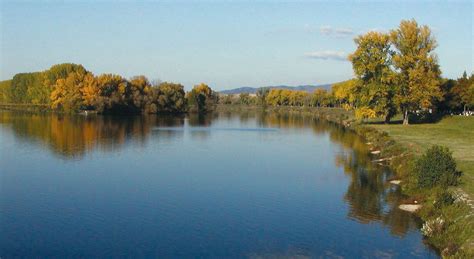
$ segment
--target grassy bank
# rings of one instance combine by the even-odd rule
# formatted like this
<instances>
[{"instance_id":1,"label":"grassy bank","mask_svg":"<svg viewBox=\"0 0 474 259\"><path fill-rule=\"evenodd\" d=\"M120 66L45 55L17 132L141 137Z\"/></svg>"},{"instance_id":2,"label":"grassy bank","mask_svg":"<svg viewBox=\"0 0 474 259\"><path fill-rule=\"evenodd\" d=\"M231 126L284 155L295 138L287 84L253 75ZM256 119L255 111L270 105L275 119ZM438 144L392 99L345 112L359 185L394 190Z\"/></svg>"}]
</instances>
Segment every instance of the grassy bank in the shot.
<instances>
[{"instance_id":1,"label":"grassy bank","mask_svg":"<svg viewBox=\"0 0 474 259\"><path fill-rule=\"evenodd\" d=\"M443 119L437 123L417 124L405 126L399 124L379 125L370 125L376 129L387 133L396 141L404 145L413 150L413 152L419 154L428 148L433 145L442 145L448 147L453 153L453 155L457 162L458 168L463 172L461 188L469 194L472 199L474 196L474 117L452 116Z\"/></svg>"},{"instance_id":2,"label":"grassy bank","mask_svg":"<svg viewBox=\"0 0 474 259\"><path fill-rule=\"evenodd\" d=\"M472 207L464 202L443 203L441 197L447 190L439 188L423 189L417 187L413 180L415 173L413 165L416 160L425 150L433 145L440 145L447 146L453 151L453 155L457 162L457 168L463 172L460 186L452 187L448 191L452 193L458 193L459 189L463 192L472 195L473 189L473 148L474 140L472 135L474 123L474 118L462 117L448 117L436 123L426 124L417 124L406 126L398 124L363 124L353 123L350 127L369 142L373 149L381 151L379 159L391 167L396 173L398 178L402 180L402 189L409 197L406 202L418 201L422 203L424 207L416 213L426 222L433 222L440 218L443 222L427 239L433 246L439 249L444 258L474 258L474 216Z\"/></svg>"}]
</instances>

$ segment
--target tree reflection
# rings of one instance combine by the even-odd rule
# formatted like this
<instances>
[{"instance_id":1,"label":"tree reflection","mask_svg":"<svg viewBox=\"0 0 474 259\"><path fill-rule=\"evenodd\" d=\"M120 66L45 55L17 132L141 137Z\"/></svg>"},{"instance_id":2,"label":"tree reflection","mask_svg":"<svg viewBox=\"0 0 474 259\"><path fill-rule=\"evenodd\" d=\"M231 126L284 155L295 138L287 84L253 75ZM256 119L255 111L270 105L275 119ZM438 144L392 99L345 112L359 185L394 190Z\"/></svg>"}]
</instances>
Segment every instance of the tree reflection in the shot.
<instances>
[{"instance_id":1,"label":"tree reflection","mask_svg":"<svg viewBox=\"0 0 474 259\"><path fill-rule=\"evenodd\" d=\"M37 142L46 146L55 153L66 159L75 159L83 157L86 153L96 149L104 151L114 151L119 149L128 142L138 143L144 145L147 141L153 128L163 126L184 126L184 117L147 116L73 116L58 114L36 114L22 113L0 112L0 124L4 127L9 127L18 139L30 142Z\"/></svg>"}]
</instances>

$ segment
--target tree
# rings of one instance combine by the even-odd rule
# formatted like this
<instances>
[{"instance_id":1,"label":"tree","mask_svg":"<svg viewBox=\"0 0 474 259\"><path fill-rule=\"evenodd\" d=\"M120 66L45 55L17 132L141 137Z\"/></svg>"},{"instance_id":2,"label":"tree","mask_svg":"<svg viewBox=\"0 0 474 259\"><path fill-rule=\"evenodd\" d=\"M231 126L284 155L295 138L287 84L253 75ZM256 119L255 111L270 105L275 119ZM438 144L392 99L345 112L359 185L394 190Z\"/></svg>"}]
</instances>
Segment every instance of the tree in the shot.
<instances>
[{"instance_id":1,"label":"tree","mask_svg":"<svg viewBox=\"0 0 474 259\"><path fill-rule=\"evenodd\" d=\"M312 105L316 107L320 107L325 106L327 105L327 101L328 93L326 89L320 88L316 88L318 89L315 89L312 95Z\"/></svg>"},{"instance_id":2,"label":"tree","mask_svg":"<svg viewBox=\"0 0 474 259\"><path fill-rule=\"evenodd\" d=\"M70 73L77 72L81 74L86 74L87 71L82 65L70 63L64 63L55 65L40 74L40 79L41 83L35 86L31 86L31 90L29 90L32 94L33 97L32 100L33 103L41 103L48 104L50 101L50 97L55 85L59 79L63 79L67 78Z\"/></svg>"},{"instance_id":3,"label":"tree","mask_svg":"<svg viewBox=\"0 0 474 259\"><path fill-rule=\"evenodd\" d=\"M99 90L99 95L96 99L96 103L94 105L95 109L99 112L107 112L111 113L120 112L133 112L127 105L127 92L129 92L129 82L122 77L118 75L108 74L103 74L97 77L97 82Z\"/></svg>"},{"instance_id":4,"label":"tree","mask_svg":"<svg viewBox=\"0 0 474 259\"><path fill-rule=\"evenodd\" d=\"M370 114L375 113L375 116L381 116L385 117L385 122L389 122L392 117L396 114L396 106L394 100L394 88L393 84L394 74L391 69L391 62L390 37L386 34L378 32L369 32L354 39L357 46L356 51L349 56L355 74L357 79L355 86L352 90L357 104L357 109L363 109L360 114L367 114L367 111L371 111Z\"/></svg>"},{"instance_id":5,"label":"tree","mask_svg":"<svg viewBox=\"0 0 474 259\"><path fill-rule=\"evenodd\" d=\"M474 74L472 74L469 78L464 70L462 77L458 78L455 84L451 89L451 93L453 100L454 103L461 105L464 112L465 113L469 107L470 107L474 106Z\"/></svg>"},{"instance_id":6,"label":"tree","mask_svg":"<svg viewBox=\"0 0 474 259\"><path fill-rule=\"evenodd\" d=\"M72 72L64 79L58 79L51 94L51 107L54 109L60 109L69 112L75 111L80 109L83 104L82 91L83 86L84 88L84 77L87 75L83 72Z\"/></svg>"},{"instance_id":7,"label":"tree","mask_svg":"<svg viewBox=\"0 0 474 259\"><path fill-rule=\"evenodd\" d=\"M7 80L3 81L0 81L0 102L2 102L6 103L11 102L10 92L11 86L11 81L13 80Z\"/></svg>"},{"instance_id":8,"label":"tree","mask_svg":"<svg viewBox=\"0 0 474 259\"><path fill-rule=\"evenodd\" d=\"M91 73L87 73L84 78L83 81L83 87L81 88L82 100L84 107L90 109L95 109L95 105L96 107L99 102L101 102L100 97L100 90L97 78Z\"/></svg>"},{"instance_id":9,"label":"tree","mask_svg":"<svg viewBox=\"0 0 474 259\"><path fill-rule=\"evenodd\" d=\"M205 112L213 109L214 105L218 102L218 97L216 93L207 85L203 83L194 86L192 90L188 94L188 103L193 106L199 112Z\"/></svg>"},{"instance_id":10,"label":"tree","mask_svg":"<svg viewBox=\"0 0 474 259\"><path fill-rule=\"evenodd\" d=\"M258 104L261 105L266 105L266 98L270 91L271 90L267 87L262 87L258 89L256 93L257 99Z\"/></svg>"},{"instance_id":11,"label":"tree","mask_svg":"<svg viewBox=\"0 0 474 259\"><path fill-rule=\"evenodd\" d=\"M158 111L177 113L185 112L187 103L186 101L184 88L183 85L179 84L165 82L160 84L156 90L157 94L156 93L157 99Z\"/></svg>"},{"instance_id":12,"label":"tree","mask_svg":"<svg viewBox=\"0 0 474 259\"><path fill-rule=\"evenodd\" d=\"M356 85L357 80L356 79L353 79L345 81L332 85L332 87L331 92L335 99L339 104L339 106L341 106L346 109L351 109L355 106L356 97L354 94L354 89Z\"/></svg>"},{"instance_id":13,"label":"tree","mask_svg":"<svg viewBox=\"0 0 474 259\"><path fill-rule=\"evenodd\" d=\"M437 45L435 39L432 35L428 26L419 26L415 20L403 20L400 24L399 28L391 31L390 34L391 41L395 49L393 55L393 64L397 73L395 79L397 86L395 89L395 100L399 108L403 114L403 124L409 124L409 113L417 110L430 108L435 100L441 98L440 83L440 71L436 56L433 52Z\"/></svg>"},{"instance_id":14,"label":"tree","mask_svg":"<svg viewBox=\"0 0 474 259\"><path fill-rule=\"evenodd\" d=\"M239 100L240 104L246 105L250 105L251 100L250 95L249 93L241 93L239 96Z\"/></svg>"},{"instance_id":15,"label":"tree","mask_svg":"<svg viewBox=\"0 0 474 259\"><path fill-rule=\"evenodd\" d=\"M137 111L143 110L147 102L149 102L149 97L152 90L151 85L149 81L145 76L141 75L142 76L136 76L131 78L129 84L129 92L127 97L127 101L128 105Z\"/></svg>"}]
</instances>

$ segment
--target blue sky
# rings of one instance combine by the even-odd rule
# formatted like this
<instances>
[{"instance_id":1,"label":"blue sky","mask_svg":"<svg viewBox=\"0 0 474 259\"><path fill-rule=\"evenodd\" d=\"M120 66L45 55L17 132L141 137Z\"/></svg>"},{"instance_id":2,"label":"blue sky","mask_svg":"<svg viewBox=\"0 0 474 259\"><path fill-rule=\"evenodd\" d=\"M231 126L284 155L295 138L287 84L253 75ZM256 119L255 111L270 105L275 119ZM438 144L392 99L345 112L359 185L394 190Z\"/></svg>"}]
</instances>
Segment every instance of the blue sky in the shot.
<instances>
[{"instance_id":1,"label":"blue sky","mask_svg":"<svg viewBox=\"0 0 474 259\"><path fill-rule=\"evenodd\" d=\"M0 0L0 48L0 80L9 79L16 73L44 70L54 64L65 62L80 63L95 74L113 73L125 76L144 75L149 78L182 83L187 89L200 82L205 82L215 89L227 89L241 86L288 85L331 83L348 79L353 75L350 63L342 58L356 48L352 38L371 29L385 31L397 27L401 20L414 18L421 24L429 25L438 41L439 46L436 50L444 77L457 78L464 70L473 71L473 1L438 2L434 1L310 2L279 2L263 1L259 2L227 1L133 2L77 1L17 2Z\"/></svg>"}]
</instances>

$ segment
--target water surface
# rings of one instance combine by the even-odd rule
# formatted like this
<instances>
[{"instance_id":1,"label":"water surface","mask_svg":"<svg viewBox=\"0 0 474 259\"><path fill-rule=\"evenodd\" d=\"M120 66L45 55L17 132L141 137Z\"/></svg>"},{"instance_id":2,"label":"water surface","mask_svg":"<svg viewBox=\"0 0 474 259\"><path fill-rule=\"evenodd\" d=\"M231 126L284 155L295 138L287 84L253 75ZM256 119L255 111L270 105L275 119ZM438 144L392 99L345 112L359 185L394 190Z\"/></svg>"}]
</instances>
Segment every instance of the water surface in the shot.
<instances>
[{"instance_id":1,"label":"water surface","mask_svg":"<svg viewBox=\"0 0 474 259\"><path fill-rule=\"evenodd\" d=\"M0 254L2 258L17 257L194 257L249 257L410 258L414 257L433 258L438 256L424 244L415 218L396 208L401 196L397 188L386 183L392 172L373 163L364 141L352 133L333 125L317 121L310 117L275 113L221 113L205 116L77 116L0 112L1 187L0 192Z\"/></svg>"}]
</instances>

